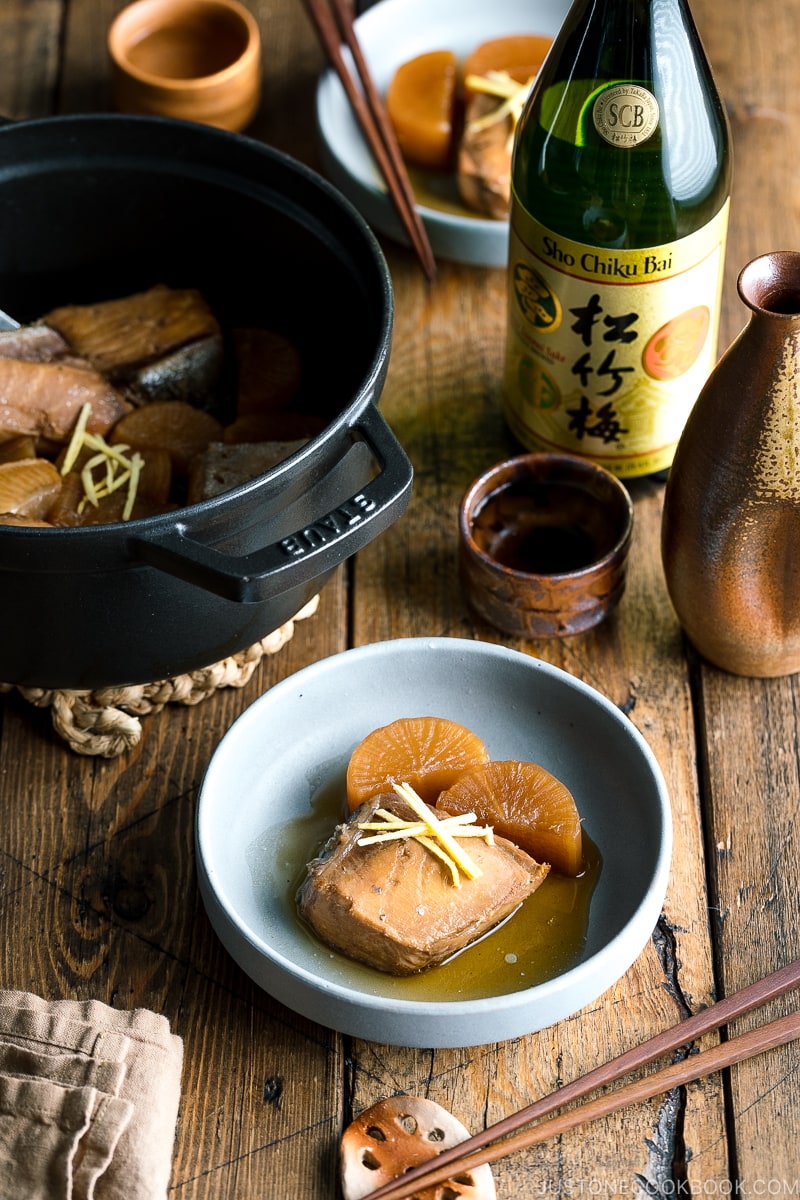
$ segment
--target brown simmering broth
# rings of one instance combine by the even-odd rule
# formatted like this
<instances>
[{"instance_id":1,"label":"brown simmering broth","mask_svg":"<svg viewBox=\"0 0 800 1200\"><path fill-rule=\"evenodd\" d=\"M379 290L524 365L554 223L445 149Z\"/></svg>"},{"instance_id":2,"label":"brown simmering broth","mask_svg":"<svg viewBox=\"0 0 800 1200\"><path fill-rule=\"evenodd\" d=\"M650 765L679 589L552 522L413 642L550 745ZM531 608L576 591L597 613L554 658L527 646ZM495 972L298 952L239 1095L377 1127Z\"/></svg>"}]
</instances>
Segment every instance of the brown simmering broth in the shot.
<instances>
[{"instance_id":1,"label":"brown simmering broth","mask_svg":"<svg viewBox=\"0 0 800 1200\"><path fill-rule=\"evenodd\" d=\"M285 907L287 920L297 923L298 935L312 941L329 960L337 962L343 984L365 991L413 1001L467 1001L520 991L547 981L578 964L585 941L591 901L601 870L601 854L584 831L585 871L575 880L551 872L541 886L506 922L444 964L412 976L398 977L369 969L321 943L297 915L295 894L306 873L306 864L317 854L344 816L344 781L339 778L319 790L313 799L309 815L288 822L279 833L278 858L291 882L284 895L275 900ZM254 858L249 865L255 874L259 865Z\"/></svg>"},{"instance_id":2,"label":"brown simmering broth","mask_svg":"<svg viewBox=\"0 0 800 1200\"><path fill-rule=\"evenodd\" d=\"M491 220L489 217L466 206L459 195L455 171L446 172L426 169L414 166L408 166L408 175L418 204L433 210L463 218Z\"/></svg>"}]
</instances>

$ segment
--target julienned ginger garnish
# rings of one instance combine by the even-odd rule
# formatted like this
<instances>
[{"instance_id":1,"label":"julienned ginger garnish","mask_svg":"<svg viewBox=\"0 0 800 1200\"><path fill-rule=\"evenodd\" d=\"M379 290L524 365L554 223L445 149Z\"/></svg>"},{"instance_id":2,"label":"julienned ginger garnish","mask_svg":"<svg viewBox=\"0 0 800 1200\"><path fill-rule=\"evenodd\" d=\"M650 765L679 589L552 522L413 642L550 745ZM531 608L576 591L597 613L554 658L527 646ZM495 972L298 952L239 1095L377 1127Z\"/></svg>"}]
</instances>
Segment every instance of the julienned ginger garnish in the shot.
<instances>
[{"instance_id":1,"label":"julienned ginger garnish","mask_svg":"<svg viewBox=\"0 0 800 1200\"><path fill-rule=\"evenodd\" d=\"M469 75L465 81L466 86L474 91L498 98L501 102L498 106L482 116L469 121L469 129L476 130L486 128L510 116L512 124L510 137L513 141L514 130L523 110L534 78L529 79L524 83L516 82L507 71L490 71L485 75Z\"/></svg>"},{"instance_id":2,"label":"julienned ginger garnish","mask_svg":"<svg viewBox=\"0 0 800 1200\"><path fill-rule=\"evenodd\" d=\"M418 821L406 820L383 808L376 809L375 815L380 820L359 823L358 830L371 835L358 839L361 846L405 838L413 838L441 860L449 870L455 887L461 887L461 873L469 879L477 879L482 873L481 869L458 843L457 838L480 837L488 844L493 844L494 839L492 827L475 825L475 813L468 813L439 818L432 812L408 783L394 784L393 789L413 810L419 817Z\"/></svg>"},{"instance_id":3,"label":"julienned ginger garnish","mask_svg":"<svg viewBox=\"0 0 800 1200\"><path fill-rule=\"evenodd\" d=\"M122 515L123 520L130 519L137 494L139 479L144 462L140 453L136 451L129 456L124 453L130 449L127 445L111 445L101 436L87 431L87 425L92 406L87 402L82 408L71 437L61 468L61 475L67 475L74 465L82 449L86 448L97 452L83 465L81 473L84 495L77 508L80 514L89 502L96 508L102 498L123 487L127 487L126 501ZM101 469L101 478L95 481L94 472Z\"/></svg>"}]
</instances>

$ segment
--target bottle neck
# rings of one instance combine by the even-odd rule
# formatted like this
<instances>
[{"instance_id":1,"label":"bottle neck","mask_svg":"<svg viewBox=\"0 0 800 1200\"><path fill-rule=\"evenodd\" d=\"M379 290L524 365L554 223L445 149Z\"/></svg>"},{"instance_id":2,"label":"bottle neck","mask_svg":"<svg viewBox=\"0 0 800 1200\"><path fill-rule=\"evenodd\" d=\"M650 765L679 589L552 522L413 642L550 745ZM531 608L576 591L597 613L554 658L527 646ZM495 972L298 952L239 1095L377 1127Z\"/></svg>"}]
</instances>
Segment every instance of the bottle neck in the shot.
<instances>
[{"instance_id":1,"label":"bottle neck","mask_svg":"<svg viewBox=\"0 0 800 1200\"><path fill-rule=\"evenodd\" d=\"M662 245L691 233L719 213L730 192L729 132L724 110L690 15L683 0L576 0L540 73L517 128L512 166L512 198L557 233L588 244L631 249Z\"/></svg>"}]
</instances>

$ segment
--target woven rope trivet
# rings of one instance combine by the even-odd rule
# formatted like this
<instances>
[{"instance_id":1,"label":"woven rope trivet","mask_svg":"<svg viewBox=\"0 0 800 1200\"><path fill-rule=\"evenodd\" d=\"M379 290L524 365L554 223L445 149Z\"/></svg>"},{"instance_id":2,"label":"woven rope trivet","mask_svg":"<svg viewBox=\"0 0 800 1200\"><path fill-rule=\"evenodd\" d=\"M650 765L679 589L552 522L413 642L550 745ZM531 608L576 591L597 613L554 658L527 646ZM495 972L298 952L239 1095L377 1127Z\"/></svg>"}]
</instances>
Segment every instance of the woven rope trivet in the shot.
<instances>
[{"instance_id":1,"label":"woven rope trivet","mask_svg":"<svg viewBox=\"0 0 800 1200\"><path fill-rule=\"evenodd\" d=\"M0 684L0 692L8 692L15 688L27 701L39 708L51 707L53 727L75 753L88 756L117 757L136 746L143 732L140 717L159 712L168 703L194 705L208 698L221 687L244 687L264 655L276 653L292 638L296 621L310 618L317 610L320 597L316 596L289 621L250 647L208 667L152 683L90 691L72 690L53 690L5 684Z\"/></svg>"}]
</instances>

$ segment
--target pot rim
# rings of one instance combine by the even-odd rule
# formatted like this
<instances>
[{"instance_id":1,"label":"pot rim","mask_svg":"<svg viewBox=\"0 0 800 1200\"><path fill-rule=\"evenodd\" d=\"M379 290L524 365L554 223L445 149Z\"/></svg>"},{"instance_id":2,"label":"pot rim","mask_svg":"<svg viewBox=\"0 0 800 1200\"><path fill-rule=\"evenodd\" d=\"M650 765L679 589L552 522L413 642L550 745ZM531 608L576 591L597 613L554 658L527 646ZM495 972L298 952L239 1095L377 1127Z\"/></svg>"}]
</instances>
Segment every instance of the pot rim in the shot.
<instances>
[{"instance_id":1,"label":"pot rim","mask_svg":"<svg viewBox=\"0 0 800 1200\"><path fill-rule=\"evenodd\" d=\"M347 436L365 404L377 404L388 366L394 322L394 295L388 263L373 230L352 202L317 170L286 152L245 134L153 114L83 113L54 115L13 120L0 115L0 154L4 138L40 131L57 131L63 151L58 151L65 161L76 149L74 140L85 129L114 129L109 157L126 152L117 139L120 130L154 129L165 135L177 131L189 147L189 153L175 162L175 171L185 178L192 163L191 148L196 145L230 147L274 164L279 170L299 181L307 193L323 197L359 237L365 257L379 284L381 312L376 341L377 348L352 397L322 431L286 459L264 473L212 497L163 513L93 526L47 528L43 527L0 526L0 538L30 539L96 540L125 529L133 534L152 533L183 527L192 527L245 498L251 501L262 491L270 489L281 475L297 468L320 452L321 447ZM235 169L212 151L201 160L193 160L205 179L214 175L237 177ZM5 169L24 170L16 159L7 165L0 161L0 188ZM275 193L275 184L266 178L262 186L266 195ZM237 181L258 189L259 183L241 174Z\"/></svg>"}]
</instances>

